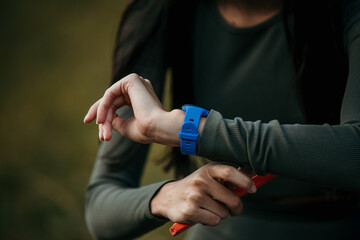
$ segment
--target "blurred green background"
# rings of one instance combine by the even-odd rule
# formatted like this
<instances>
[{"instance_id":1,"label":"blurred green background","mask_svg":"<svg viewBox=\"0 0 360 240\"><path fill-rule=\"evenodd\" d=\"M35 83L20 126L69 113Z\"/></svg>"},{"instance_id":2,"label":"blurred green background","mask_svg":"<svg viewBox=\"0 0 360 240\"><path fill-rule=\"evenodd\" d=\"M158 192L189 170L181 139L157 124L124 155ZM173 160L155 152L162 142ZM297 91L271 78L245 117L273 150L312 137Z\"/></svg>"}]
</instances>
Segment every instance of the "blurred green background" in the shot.
<instances>
[{"instance_id":1,"label":"blurred green background","mask_svg":"<svg viewBox=\"0 0 360 240\"><path fill-rule=\"evenodd\" d=\"M88 108L107 88L110 79L111 57L117 28L126 0L105 0L101 1L87 0L54 0L46 1L34 0L32 1L10 1L2 2L0 13L1 36L0 41L1 61L0 82L1 143L0 180L0 239L35 239L39 240L66 239L92 239L87 230L84 220L84 194L98 147L96 124L86 125L81 122ZM152 145L151 156L148 160L142 185L171 177L162 173L159 166L155 166L154 159L167 149ZM140 239L171 239L168 230L169 224L146 235Z\"/></svg>"}]
</instances>

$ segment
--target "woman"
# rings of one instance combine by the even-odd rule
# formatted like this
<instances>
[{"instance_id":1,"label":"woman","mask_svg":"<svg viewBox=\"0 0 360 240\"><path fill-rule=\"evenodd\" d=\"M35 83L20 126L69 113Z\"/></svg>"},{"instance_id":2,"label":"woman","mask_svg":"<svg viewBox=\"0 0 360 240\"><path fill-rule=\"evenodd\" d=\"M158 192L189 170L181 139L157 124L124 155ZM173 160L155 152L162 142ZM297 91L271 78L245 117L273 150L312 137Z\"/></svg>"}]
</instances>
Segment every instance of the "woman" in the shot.
<instances>
[{"instance_id":1,"label":"woman","mask_svg":"<svg viewBox=\"0 0 360 240\"><path fill-rule=\"evenodd\" d=\"M358 201L355 191L359 191L360 155L360 71L357 67L360 61L360 22L359 1L264 1L236 0L198 1L190 6L180 1L132 1L125 12L120 27L114 56L113 85L98 102L94 104L85 118L86 123L96 118L99 125L99 139L108 141L101 144L98 156L88 190L87 209L86 215L89 228L98 239L121 239L134 238L170 220L175 222L198 223L188 237L192 239L259 239L263 237L277 239L353 239L360 236L356 226L359 222ZM155 94L161 94L165 72L169 66L172 70L174 107L189 103L211 109L209 116L200 118L198 131L200 136L196 143L196 154L211 160L241 167L259 174L274 173L279 177L241 200L220 182L226 181L241 187L252 193L257 190L245 172L240 172L227 164L209 164L178 181L167 181L143 187L138 186L148 146L127 140L124 136L140 143L154 142L174 146L180 146L179 134L186 113L177 109L165 112ZM125 105L132 106L135 117L126 120L131 114L128 108L122 108L114 115L115 109ZM183 161L177 164L179 169L184 169ZM243 215L227 218L228 215L239 215L243 209ZM203 226L220 224L217 228ZM121 134L111 132L112 127Z\"/></svg>"}]
</instances>

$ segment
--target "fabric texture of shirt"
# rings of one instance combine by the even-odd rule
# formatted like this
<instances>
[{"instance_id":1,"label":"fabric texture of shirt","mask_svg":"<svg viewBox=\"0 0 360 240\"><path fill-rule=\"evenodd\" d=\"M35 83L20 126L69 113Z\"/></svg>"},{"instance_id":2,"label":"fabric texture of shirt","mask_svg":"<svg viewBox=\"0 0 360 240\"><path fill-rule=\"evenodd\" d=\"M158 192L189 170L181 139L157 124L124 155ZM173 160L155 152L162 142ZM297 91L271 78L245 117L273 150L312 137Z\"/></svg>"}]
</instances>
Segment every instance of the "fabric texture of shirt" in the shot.
<instances>
[{"instance_id":1,"label":"fabric texture of shirt","mask_svg":"<svg viewBox=\"0 0 360 240\"><path fill-rule=\"evenodd\" d=\"M253 168L258 174L274 173L283 176L264 187L257 194L295 195L319 192L321 188L332 187L360 191L360 183L358 179L360 171L360 71L360 1L344 1L345 44L350 64L349 75L341 115L341 125L309 125L305 124L292 84L291 60L286 50L282 19L276 16L261 24L250 29L236 29L226 25L220 17L210 19L207 23L201 21L217 13L208 6L199 6L198 10L201 17L196 19L195 31L215 36L208 42L201 39L202 35L194 39L194 80L195 104L213 109L208 116L198 147L198 154L213 161L228 162ZM114 132L111 142L101 143L87 192L86 215L87 223L92 234L99 239L133 239L159 226L168 220L152 216L149 206L151 199L166 181L146 186L138 187L149 146L135 143ZM359 222L357 215L329 222L318 219L311 221L307 218L294 218L290 225L291 215L286 214L270 221L250 211L246 213L246 204L244 216L228 219L222 222L219 227L206 229L202 226L195 226L189 237L193 239L231 239L230 236L245 239L256 230L248 224L263 226L263 231L257 231L257 237L269 236L266 231L278 226L279 232L283 229L281 234L274 235L275 239L289 239L288 233L304 229L314 230L313 223L325 235L324 229L330 226L332 231L327 231L329 236L337 236L356 228L352 225ZM144 67L148 61L157 61L157 56L152 51L154 42L150 42L133 70L150 79L161 77L152 75L151 69ZM131 116L131 110L124 108L117 111L120 116ZM202 57L202 51L206 51L210 58ZM256 204L248 206L250 210L258 208ZM223 38L215 31L224 31ZM299 234L310 239L319 235L308 236ZM239 45L233 44L235 39L239 39ZM241 226L249 232L239 231ZM215 42L222 46L215 48ZM205 58L210 61L202 62Z\"/></svg>"}]
</instances>

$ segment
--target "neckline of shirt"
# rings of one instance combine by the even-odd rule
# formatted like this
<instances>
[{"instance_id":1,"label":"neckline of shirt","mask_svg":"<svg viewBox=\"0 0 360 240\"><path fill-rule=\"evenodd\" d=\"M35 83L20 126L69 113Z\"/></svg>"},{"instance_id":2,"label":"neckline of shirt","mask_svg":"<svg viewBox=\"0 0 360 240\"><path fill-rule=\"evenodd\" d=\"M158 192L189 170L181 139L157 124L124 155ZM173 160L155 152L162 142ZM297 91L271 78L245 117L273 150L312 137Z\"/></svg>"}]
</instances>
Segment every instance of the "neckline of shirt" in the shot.
<instances>
[{"instance_id":1,"label":"neckline of shirt","mask_svg":"<svg viewBox=\"0 0 360 240\"><path fill-rule=\"evenodd\" d=\"M241 28L233 26L226 21L221 14L218 9L215 3L215 1L209 1L209 6L211 14L215 19L217 23L227 30L232 33L239 34L247 34L254 33L258 32L267 28L276 22L282 19L282 13L281 11L273 16L267 20L256 25L249 27Z\"/></svg>"}]
</instances>

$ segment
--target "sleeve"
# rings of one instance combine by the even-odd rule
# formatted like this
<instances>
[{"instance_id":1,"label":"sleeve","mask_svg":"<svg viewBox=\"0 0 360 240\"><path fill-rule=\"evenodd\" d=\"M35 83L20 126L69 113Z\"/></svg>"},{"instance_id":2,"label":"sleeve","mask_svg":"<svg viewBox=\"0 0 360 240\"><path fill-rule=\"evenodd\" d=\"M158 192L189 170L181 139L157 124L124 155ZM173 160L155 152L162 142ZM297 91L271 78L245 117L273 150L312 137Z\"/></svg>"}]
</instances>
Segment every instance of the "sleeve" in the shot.
<instances>
[{"instance_id":1,"label":"sleeve","mask_svg":"<svg viewBox=\"0 0 360 240\"><path fill-rule=\"evenodd\" d=\"M148 151L150 146L132 142L114 131L111 141L100 143L98 152L86 195L85 218L88 228L93 237L97 239L134 239L167 222L167 219L158 218L151 213L149 204L152 198L156 193L166 182L161 182L146 186L139 187L139 183ZM151 80L156 93L161 96L163 89L166 67L164 54L163 37L162 33L159 29L151 35L147 40L139 55L135 60L134 67L123 70L128 73L134 72ZM122 117L125 118L132 116L132 111L128 108L123 107L116 112ZM122 44L121 49L125 48ZM123 51L127 52L128 48Z\"/></svg>"},{"instance_id":2,"label":"sleeve","mask_svg":"<svg viewBox=\"0 0 360 240\"><path fill-rule=\"evenodd\" d=\"M323 186L334 187L350 190L360 191L360 67L360 12L359 1L346 1L344 13L344 22L345 30L344 39L349 61L349 74L341 111L341 125L303 125L299 124L283 125L276 120L266 123L259 121L254 122L246 121L240 118L231 119L224 119L220 113L212 110L209 115L199 142L198 154L214 161L225 161L253 168L255 172L261 175L269 173L323 185Z\"/></svg>"},{"instance_id":3,"label":"sleeve","mask_svg":"<svg viewBox=\"0 0 360 240\"><path fill-rule=\"evenodd\" d=\"M123 137L114 130L111 142L102 142L100 145L94 168L87 191L86 214L86 221L91 234L97 239L133 239L167 222L167 219L159 218L153 215L150 211L149 203L154 195L166 181L153 184L147 186L139 187L139 183L149 146L133 142ZM121 116L128 115L132 111L128 109L121 109Z\"/></svg>"}]
</instances>

